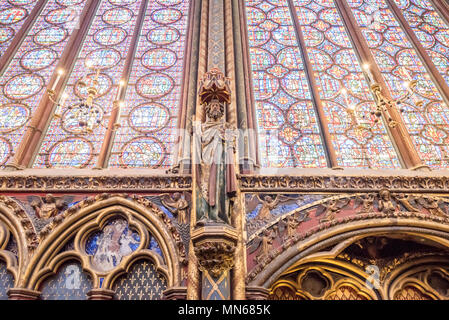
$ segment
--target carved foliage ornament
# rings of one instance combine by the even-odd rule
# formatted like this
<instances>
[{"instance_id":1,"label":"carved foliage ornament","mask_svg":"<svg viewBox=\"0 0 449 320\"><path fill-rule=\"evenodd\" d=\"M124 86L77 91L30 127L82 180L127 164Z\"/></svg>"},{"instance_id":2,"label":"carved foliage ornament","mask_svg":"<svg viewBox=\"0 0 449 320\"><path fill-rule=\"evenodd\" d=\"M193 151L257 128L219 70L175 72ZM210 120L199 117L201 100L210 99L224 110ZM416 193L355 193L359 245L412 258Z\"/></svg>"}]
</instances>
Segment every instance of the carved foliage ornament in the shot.
<instances>
[{"instance_id":1,"label":"carved foliage ornament","mask_svg":"<svg viewBox=\"0 0 449 320\"><path fill-rule=\"evenodd\" d=\"M206 271L210 273L214 278L218 278L224 272L231 269L234 265L234 259L235 245L229 243L209 241L205 241L197 245L194 250L199 262L199 266L202 271Z\"/></svg>"}]
</instances>

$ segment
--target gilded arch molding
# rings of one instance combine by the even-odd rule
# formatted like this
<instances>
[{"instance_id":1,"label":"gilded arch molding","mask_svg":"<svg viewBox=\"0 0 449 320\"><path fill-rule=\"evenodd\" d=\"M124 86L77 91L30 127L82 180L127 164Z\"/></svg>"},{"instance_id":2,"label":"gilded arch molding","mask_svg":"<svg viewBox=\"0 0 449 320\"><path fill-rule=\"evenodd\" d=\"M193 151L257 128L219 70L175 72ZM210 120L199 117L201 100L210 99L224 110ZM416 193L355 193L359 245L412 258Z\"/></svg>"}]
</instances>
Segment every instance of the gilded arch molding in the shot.
<instances>
[{"instance_id":1,"label":"gilded arch molding","mask_svg":"<svg viewBox=\"0 0 449 320\"><path fill-rule=\"evenodd\" d=\"M84 270L88 271L93 277L95 287L99 287L99 278L104 277L103 287L112 285L112 279L140 258L148 258L154 262L158 270L167 277L168 287L179 285L181 278L181 270L186 262L185 249L179 233L168 217L155 205L143 197L133 195L129 196L125 194L102 194L86 199L71 207L62 213L40 232L40 244L21 278L20 287L35 290L39 287L40 281L50 274L55 273L58 267L64 262L70 259L74 259L80 262ZM90 259L81 249L87 233L100 229L111 217L120 217L126 219L132 229L138 230L142 240L137 250L122 260L119 266L110 273L99 272L92 265ZM153 253L146 249L143 243L148 243L148 232L158 241L165 263ZM67 251L60 253L62 249L73 238L75 245L74 250Z\"/></svg>"},{"instance_id":2,"label":"gilded arch molding","mask_svg":"<svg viewBox=\"0 0 449 320\"><path fill-rule=\"evenodd\" d=\"M38 243L38 237L34 228L33 224L24 209L14 200L7 196L0 196L0 258L6 262L7 266L7 270L11 272L14 276L15 282L17 285L21 272L29 261L30 257L34 253ZM18 250L17 257L12 253L6 250L6 247L12 236L16 240Z\"/></svg>"},{"instance_id":3,"label":"gilded arch molding","mask_svg":"<svg viewBox=\"0 0 449 320\"><path fill-rule=\"evenodd\" d=\"M398 234L422 237L438 244L445 248L449 248L449 225L431 221L424 221L416 219L412 217L403 217L393 218L385 216L373 218L368 221L357 221L350 223L336 223L332 226L315 230L311 230L306 237L281 248L273 251L265 265L261 264L257 265L254 269L248 272L246 281L248 286L261 286L269 289L273 284L284 272L297 263L302 263L322 257L333 259L348 246L359 239L370 236L390 234ZM332 246L332 248L329 252L319 253L323 250Z\"/></svg>"}]
</instances>

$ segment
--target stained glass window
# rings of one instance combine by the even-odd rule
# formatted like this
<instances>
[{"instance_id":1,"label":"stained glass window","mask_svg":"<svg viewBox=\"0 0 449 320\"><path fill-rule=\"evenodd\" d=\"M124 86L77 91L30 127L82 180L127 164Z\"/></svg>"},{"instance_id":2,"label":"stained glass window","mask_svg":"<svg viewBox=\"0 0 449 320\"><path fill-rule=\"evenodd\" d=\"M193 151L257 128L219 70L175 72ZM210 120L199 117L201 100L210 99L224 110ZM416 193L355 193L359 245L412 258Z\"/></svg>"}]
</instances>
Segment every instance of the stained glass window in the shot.
<instances>
[{"instance_id":1,"label":"stained glass window","mask_svg":"<svg viewBox=\"0 0 449 320\"><path fill-rule=\"evenodd\" d=\"M116 96L133 34L141 1L113 1L103 0L99 5L95 16L76 60L65 89L68 97L65 101L66 108L59 108L55 113L61 117L54 118L51 122L34 166L55 168L68 167L83 168L95 166L98 155L101 149L109 119L108 115L112 108L112 103ZM78 106L80 99L87 97L86 87L80 86L80 81L84 80L87 85L91 85L97 74L98 69L98 92L88 116L84 115L84 110ZM82 122L89 123L92 132L84 130Z\"/></svg>"},{"instance_id":2,"label":"stained glass window","mask_svg":"<svg viewBox=\"0 0 449 320\"><path fill-rule=\"evenodd\" d=\"M449 85L449 25L442 18L434 8L429 0L412 0L406 1L394 0L395 4L401 9L405 18L419 40L424 47L435 65L445 80Z\"/></svg>"},{"instance_id":3,"label":"stained glass window","mask_svg":"<svg viewBox=\"0 0 449 320\"><path fill-rule=\"evenodd\" d=\"M433 167L449 167L449 124L448 120L449 112L448 108L445 104L441 95L427 73L426 68L393 14L385 0L348 0L355 18L363 33L387 84L394 98L402 97L408 90L404 85L404 80L413 79L418 81L417 92L403 107L403 119L423 163Z\"/></svg>"},{"instance_id":4,"label":"stained glass window","mask_svg":"<svg viewBox=\"0 0 449 320\"><path fill-rule=\"evenodd\" d=\"M263 1L245 0L252 75L256 103L255 107L257 117L262 165L266 167L326 167L325 153L321 140L317 117L304 67L287 1Z\"/></svg>"},{"instance_id":5,"label":"stained glass window","mask_svg":"<svg viewBox=\"0 0 449 320\"><path fill-rule=\"evenodd\" d=\"M376 168L400 168L400 163L385 128L381 122L375 123L376 116L369 113L375 110L375 104L347 32L333 0L305 1L294 0L296 11L312 66L328 123L333 145L336 151L338 159L338 165L345 167Z\"/></svg>"},{"instance_id":6,"label":"stained glass window","mask_svg":"<svg viewBox=\"0 0 449 320\"><path fill-rule=\"evenodd\" d=\"M109 163L109 167L144 167L149 168L168 167L173 165L172 153L175 140L177 135L178 115L180 109L181 91L181 84L183 76L184 54L186 42L188 15L190 1L174 0L167 1L150 1L145 12L145 19L139 36L138 45L134 60L125 98L126 105L122 109L119 121L120 127L116 133Z\"/></svg>"},{"instance_id":7,"label":"stained glass window","mask_svg":"<svg viewBox=\"0 0 449 320\"><path fill-rule=\"evenodd\" d=\"M10 158L22 137L27 123L39 104L60 57L68 40L68 36L77 25L80 13L86 1L80 0L73 5L75 1L49 0L44 7L0 78L0 165L4 165ZM27 1L12 1L16 3L27 3Z\"/></svg>"},{"instance_id":8,"label":"stained glass window","mask_svg":"<svg viewBox=\"0 0 449 320\"><path fill-rule=\"evenodd\" d=\"M33 8L34 8L38 1L38 0L7 0L0 2L0 56L6 51L8 47L11 43L14 37L20 29Z\"/></svg>"}]
</instances>

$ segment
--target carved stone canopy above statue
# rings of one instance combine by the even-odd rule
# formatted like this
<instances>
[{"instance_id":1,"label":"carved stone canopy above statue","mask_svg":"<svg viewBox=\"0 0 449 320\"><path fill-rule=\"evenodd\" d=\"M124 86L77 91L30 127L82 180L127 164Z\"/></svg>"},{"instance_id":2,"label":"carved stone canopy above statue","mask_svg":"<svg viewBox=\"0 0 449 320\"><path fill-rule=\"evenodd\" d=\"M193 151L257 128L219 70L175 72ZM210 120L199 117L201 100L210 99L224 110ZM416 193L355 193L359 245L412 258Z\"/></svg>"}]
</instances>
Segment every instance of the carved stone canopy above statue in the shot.
<instances>
[{"instance_id":1,"label":"carved stone canopy above statue","mask_svg":"<svg viewBox=\"0 0 449 320\"><path fill-rule=\"evenodd\" d=\"M231 94L230 87L230 79L224 76L224 75L218 68L214 68L204 74L203 78L200 80L198 93L199 95L201 105L208 104L214 100L218 100L219 103L230 103Z\"/></svg>"}]
</instances>

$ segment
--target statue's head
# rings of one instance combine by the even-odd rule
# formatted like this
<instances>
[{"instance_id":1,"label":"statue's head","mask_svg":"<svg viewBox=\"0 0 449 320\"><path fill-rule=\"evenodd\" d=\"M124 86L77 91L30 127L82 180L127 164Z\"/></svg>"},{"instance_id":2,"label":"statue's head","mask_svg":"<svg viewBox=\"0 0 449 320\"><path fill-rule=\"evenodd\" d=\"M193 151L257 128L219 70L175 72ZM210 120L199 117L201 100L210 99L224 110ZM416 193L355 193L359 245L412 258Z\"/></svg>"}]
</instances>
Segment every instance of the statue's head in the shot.
<instances>
[{"instance_id":1,"label":"statue's head","mask_svg":"<svg viewBox=\"0 0 449 320\"><path fill-rule=\"evenodd\" d=\"M44 199L46 203L52 203L54 200L55 199L53 195L49 194L47 194Z\"/></svg>"},{"instance_id":2,"label":"statue's head","mask_svg":"<svg viewBox=\"0 0 449 320\"><path fill-rule=\"evenodd\" d=\"M181 193L177 192L172 195L172 199L176 201L180 199L181 197Z\"/></svg>"},{"instance_id":3,"label":"statue's head","mask_svg":"<svg viewBox=\"0 0 449 320\"><path fill-rule=\"evenodd\" d=\"M224 113L224 103L221 103L217 100L215 99L205 106L206 115L211 119L214 120L218 120L223 117Z\"/></svg>"},{"instance_id":4,"label":"statue's head","mask_svg":"<svg viewBox=\"0 0 449 320\"><path fill-rule=\"evenodd\" d=\"M389 200L390 200L390 194L388 190L384 189L380 191L379 194L382 199L386 201Z\"/></svg>"}]
</instances>

